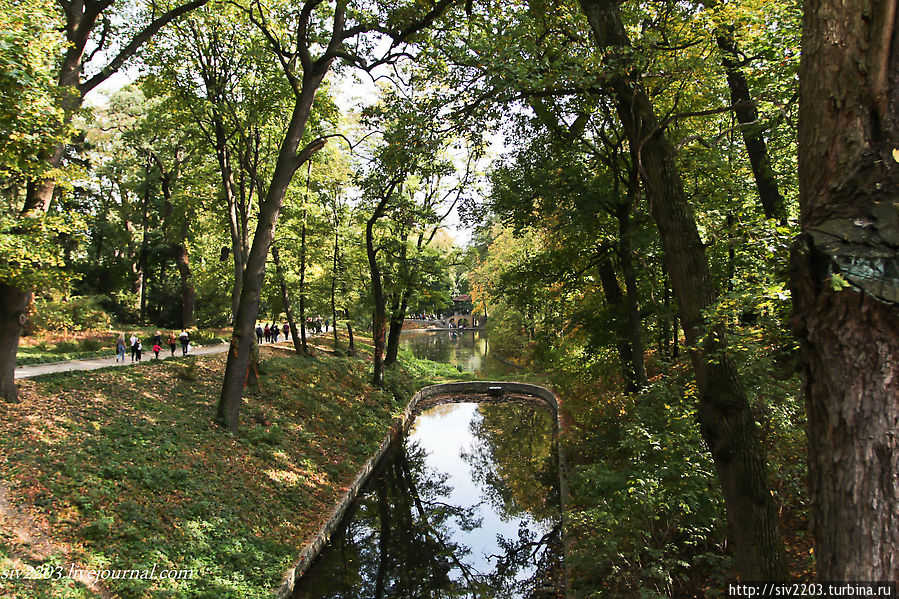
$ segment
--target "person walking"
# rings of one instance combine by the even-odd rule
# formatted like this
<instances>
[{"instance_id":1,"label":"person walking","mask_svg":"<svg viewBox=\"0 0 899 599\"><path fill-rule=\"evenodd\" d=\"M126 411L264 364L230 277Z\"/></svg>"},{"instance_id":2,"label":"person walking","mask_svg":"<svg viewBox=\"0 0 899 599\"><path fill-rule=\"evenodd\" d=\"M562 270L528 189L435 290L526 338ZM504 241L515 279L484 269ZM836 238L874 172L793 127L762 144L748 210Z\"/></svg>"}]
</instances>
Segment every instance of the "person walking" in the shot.
<instances>
[{"instance_id":1,"label":"person walking","mask_svg":"<svg viewBox=\"0 0 899 599\"><path fill-rule=\"evenodd\" d=\"M153 345L157 345L161 346L162 342L161 332L157 330L154 334L151 341Z\"/></svg>"},{"instance_id":2,"label":"person walking","mask_svg":"<svg viewBox=\"0 0 899 599\"><path fill-rule=\"evenodd\" d=\"M156 361L157 360L159 360L159 354L162 348L161 347L158 343L154 343L152 350L154 352Z\"/></svg>"},{"instance_id":3,"label":"person walking","mask_svg":"<svg viewBox=\"0 0 899 599\"><path fill-rule=\"evenodd\" d=\"M125 340L124 333L120 333L116 341L116 361L118 362L121 360L124 364L125 357L126 345Z\"/></svg>"},{"instance_id":4,"label":"person walking","mask_svg":"<svg viewBox=\"0 0 899 599\"><path fill-rule=\"evenodd\" d=\"M168 344L170 348L171 357L174 357L177 341L174 331L170 331L170 334L168 340Z\"/></svg>"},{"instance_id":5,"label":"person walking","mask_svg":"<svg viewBox=\"0 0 899 599\"><path fill-rule=\"evenodd\" d=\"M257 340L257 344L261 345L263 341L263 336L264 332L262 327L260 326L262 325L257 324L255 331Z\"/></svg>"},{"instance_id":6,"label":"person walking","mask_svg":"<svg viewBox=\"0 0 899 599\"><path fill-rule=\"evenodd\" d=\"M185 330L183 330L180 335L179 338L182 348L182 355L187 356L188 354L190 339L188 332Z\"/></svg>"},{"instance_id":7,"label":"person walking","mask_svg":"<svg viewBox=\"0 0 899 599\"><path fill-rule=\"evenodd\" d=\"M264 329L264 334L265 342L270 342L271 336L271 332L270 328L268 324L265 324Z\"/></svg>"},{"instance_id":8,"label":"person walking","mask_svg":"<svg viewBox=\"0 0 899 599\"><path fill-rule=\"evenodd\" d=\"M134 347L134 351L136 355L136 360L137 362L141 362L142 358L142 346L140 340L138 339Z\"/></svg>"},{"instance_id":9,"label":"person walking","mask_svg":"<svg viewBox=\"0 0 899 599\"><path fill-rule=\"evenodd\" d=\"M282 328L284 336L284 340L287 341L289 340L289 335L290 331L289 324L285 323Z\"/></svg>"},{"instance_id":10,"label":"person walking","mask_svg":"<svg viewBox=\"0 0 899 599\"><path fill-rule=\"evenodd\" d=\"M134 362L137 355L137 346L139 341L136 335L133 332L129 339L129 343L131 350L131 361Z\"/></svg>"},{"instance_id":11,"label":"person walking","mask_svg":"<svg viewBox=\"0 0 899 599\"><path fill-rule=\"evenodd\" d=\"M271 323L271 327L272 341L273 343L277 343L278 341L280 331L278 326L273 323Z\"/></svg>"}]
</instances>

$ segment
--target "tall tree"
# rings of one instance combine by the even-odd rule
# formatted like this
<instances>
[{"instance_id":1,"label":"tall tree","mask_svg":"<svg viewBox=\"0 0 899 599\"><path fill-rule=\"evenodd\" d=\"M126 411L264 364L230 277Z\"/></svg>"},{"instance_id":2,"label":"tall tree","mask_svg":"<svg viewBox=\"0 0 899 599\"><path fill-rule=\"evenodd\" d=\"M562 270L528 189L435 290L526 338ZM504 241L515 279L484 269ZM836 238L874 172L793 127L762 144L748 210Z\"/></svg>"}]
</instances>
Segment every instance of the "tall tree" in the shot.
<instances>
[{"instance_id":1,"label":"tall tree","mask_svg":"<svg viewBox=\"0 0 899 599\"><path fill-rule=\"evenodd\" d=\"M858 0L849 4L838 0L805 0L804 9L800 87L799 173L801 233L793 249L791 281L794 306L794 331L802 347L808 417L812 530L814 534L817 574L821 580L898 580L899 574L899 364L895 359L899 351L899 268L899 218L894 195L899 181L899 46L896 1Z\"/></svg>"},{"instance_id":2,"label":"tall tree","mask_svg":"<svg viewBox=\"0 0 899 599\"><path fill-rule=\"evenodd\" d=\"M58 0L65 19L64 32L66 42L59 66L57 81L62 122L68 125L82 104L85 95L124 66L146 42L172 21L209 1L197 0L183 4L178 4L168 10L158 11L155 5L142 12L147 18L134 30L128 27L120 28L113 23L117 16L111 15L113 0ZM18 288L6 282L0 282L0 296L4 308L0 312L0 398L13 401L18 398L14 380L15 356L31 299L31 290ZM39 154L38 161L43 164L40 176L28 182L25 200L21 212L22 217L40 217L49 211L56 185L55 170L62 165L66 145L58 143ZM112 57L103 64L94 64L94 59ZM93 74L85 77L85 68L89 63ZM125 31L125 37L116 34Z\"/></svg>"},{"instance_id":3,"label":"tall tree","mask_svg":"<svg viewBox=\"0 0 899 599\"><path fill-rule=\"evenodd\" d=\"M785 554L779 527L778 512L768 487L766 461L753 415L734 364L728 353L724 327L707 328L703 311L710 307L717 296L704 247L674 159L674 148L665 135L643 83L640 67L634 60L633 47L622 21L617 0L579 0L592 30L594 41L610 63L601 83L614 100L618 116L628 137L630 149L664 248L666 265L677 298L686 339L691 348L691 356L699 394L698 417L702 433L710 449L722 486L731 537L738 567L747 579L778 579L786 576Z\"/></svg>"},{"instance_id":4,"label":"tall tree","mask_svg":"<svg viewBox=\"0 0 899 599\"><path fill-rule=\"evenodd\" d=\"M247 9L249 16L268 38L271 47L294 94L294 103L265 196L260 202L256 229L244 272L244 282L234 327L222 389L217 408L217 420L237 433L242 396L255 337L254 333L266 261L283 201L295 171L325 145L326 138L318 138L309 142L300 150L300 144L304 137L316 94L335 60L339 58L352 64L370 68L374 66L365 57L356 53L356 49L368 45L361 39L365 33L376 31L392 39L387 56L373 62L385 63L393 60L398 45L429 26L452 4L452 0L440 0L423 8L417 4L394 6L375 17L385 17L386 24L372 18L372 14L357 8L350 0L338 0L333 8L319 0L306 0L293 15L278 15L278 22L296 23L295 28L282 37L270 24L271 15L261 12L261 5L252 5ZM360 41L361 45L353 46L352 41Z\"/></svg>"}]
</instances>

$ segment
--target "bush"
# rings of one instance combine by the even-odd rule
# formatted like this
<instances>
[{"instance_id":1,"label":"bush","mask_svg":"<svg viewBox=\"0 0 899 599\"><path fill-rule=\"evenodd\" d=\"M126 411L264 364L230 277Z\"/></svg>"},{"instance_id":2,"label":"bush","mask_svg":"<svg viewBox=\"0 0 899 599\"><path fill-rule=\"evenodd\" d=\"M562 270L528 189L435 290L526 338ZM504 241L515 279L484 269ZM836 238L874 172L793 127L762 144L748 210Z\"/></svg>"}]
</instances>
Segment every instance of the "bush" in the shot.
<instances>
[{"instance_id":1,"label":"bush","mask_svg":"<svg viewBox=\"0 0 899 599\"><path fill-rule=\"evenodd\" d=\"M62 341L57 343L55 348L54 353L64 354L73 353L80 351L81 347L80 343L76 341Z\"/></svg>"},{"instance_id":2,"label":"bush","mask_svg":"<svg viewBox=\"0 0 899 599\"><path fill-rule=\"evenodd\" d=\"M80 344L80 348L84 351L94 352L103 349L106 345L103 340L99 338L94 337L92 338L86 338L81 340Z\"/></svg>"},{"instance_id":3,"label":"bush","mask_svg":"<svg viewBox=\"0 0 899 599\"><path fill-rule=\"evenodd\" d=\"M100 302L102 298L98 296L76 296L65 300L47 300L39 298L35 300L31 315L32 323L35 329L78 331L110 327L111 322L110 317L102 307Z\"/></svg>"}]
</instances>

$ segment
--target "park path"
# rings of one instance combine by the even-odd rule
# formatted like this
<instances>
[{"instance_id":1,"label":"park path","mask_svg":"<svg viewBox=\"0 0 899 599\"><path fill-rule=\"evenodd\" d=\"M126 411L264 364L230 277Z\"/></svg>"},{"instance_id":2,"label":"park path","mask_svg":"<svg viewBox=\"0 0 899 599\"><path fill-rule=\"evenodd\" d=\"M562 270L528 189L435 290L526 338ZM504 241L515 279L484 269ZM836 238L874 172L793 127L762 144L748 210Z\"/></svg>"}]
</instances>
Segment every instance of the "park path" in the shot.
<instances>
[{"instance_id":1,"label":"park path","mask_svg":"<svg viewBox=\"0 0 899 599\"><path fill-rule=\"evenodd\" d=\"M54 373L74 371L86 371L115 366L128 366L133 364L130 360L130 350L126 355L125 362L117 362L115 357L94 359L76 360L20 366L15 369L15 379L20 379ZM229 347L228 342L205 346L192 346L189 355L208 355L226 352ZM143 363L155 360L152 352L143 351ZM171 359L167 347L160 354L160 359ZM176 348L175 357L181 357L181 350L180 346ZM264 344L267 345L280 345L285 342L282 341L276 344Z\"/></svg>"}]
</instances>

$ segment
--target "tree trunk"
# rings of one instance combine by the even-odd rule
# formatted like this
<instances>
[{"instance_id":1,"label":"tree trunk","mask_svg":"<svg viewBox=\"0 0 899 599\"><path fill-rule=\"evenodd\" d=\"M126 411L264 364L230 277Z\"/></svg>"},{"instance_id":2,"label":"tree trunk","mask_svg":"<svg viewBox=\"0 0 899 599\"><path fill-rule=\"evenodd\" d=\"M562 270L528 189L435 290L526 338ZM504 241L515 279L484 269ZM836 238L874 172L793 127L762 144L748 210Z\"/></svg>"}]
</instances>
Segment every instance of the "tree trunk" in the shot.
<instances>
[{"instance_id":1,"label":"tree trunk","mask_svg":"<svg viewBox=\"0 0 899 599\"><path fill-rule=\"evenodd\" d=\"M271 252L279 283L286 316L291 334L295 351L299 355L308 355L307 348L299 341L287 286L280 262L277 245L273 244L271 248Z\"/></svg>"},{"instance_id":2,"label":"tree trunk","mask_svg":"<svg viewBox=\"0 0 899 599\"><path fill-rule=\"evenodd\" d=\"M351 321L349 319L349 315L347 315L347 321L346 325L348 334L348 344L349 342L348 351L348 356L354 356L356 352L353 330Z\"/></svg>"},{"instance_id":3,"label":"tree trunk","mask_svg":"<svg viewBox=\"0 0 899 599\"><path fill-rule=\"evenodd\" d=\"M299 314L301 322L300 330L302 351L303 355L308 355L308 350L306 326L305 303L305 297L306 293L305 286L306 256L306 232L305 211L304 209L302 219L300 259L299 303Z\"/></svg>"},{"instance_id":4,"label":"tree trunk","mask_svg":"<svg viewBox=\"0 0 899 599\"><path fill-rule=\"evenodd\" d=\"M339 228L335 211L335 228L333 254L332 273L332 277L330 289L330 293L331 315L334 347L337 352L339 340L337 328L336 290L339 273Z\"/></svg>"},{"instance_id":5,"label":"tree trunk","mask_svg":"<svg viewBox=\"0 0 899 599\"><path fill-rule=\"evenodd\" d=\"M679 306L696 379L699 398L698 417L702 434L713 457L725 500L729 532L738 568L745 579L784 579L787 572L777 510L767 483L766 461L753 416L735 367L727 352L724 331L704 329L703 311L714 302L716 295L705 251L674 160L674 149L662 133L651 102L642 85L642 75L631 61L630 42L621 20L617 0L580 0L598 46L616 62L616 71L604 76L629 142L663 246L667 268Z\"/></svg>"},{"instance_id":6,"label":"tree trunk","mask_svg":"<svg viewBox=\"0 0 899 599\"><path fill-rule=\"evenodd\" d=\"M149 251L148 244L148 219L150 188L149 177L150 168L148 163L145 171L146 177L144 195L142 205L142 237L140 253L140 265L141 281L140 294L139 317L139 324L145 324L145 317L147 297L147 263Z\"/></svg>"},{"instance_id":7,"label":"tree trunk","mask_svg":"<svg viewBox=\"0 0 899 599\"><path fill-rule=\"evenodd\" d=\"M247 262L239 306L231 341L222 389L217 408L217 420L228 427L233 433L237 433L243 390L247 375L251 352L255 344L255 326L265 271L265 265L284 198L295 171L316 152L324 146L324 140L317 140L298 153L297 149L304 133L316 92L327 70L327 63L304 78L302 92L297 96L289 124L279 152L271 182L265 197L260 203L256 230Z\"/></svg>"},{"instance_id":8,"label":"tree trunk","mask_svg":"<svg viewBox=\"0 0 899 599\"><path fill-rule=\"evenodd\" d=\"M377 261L373 238L373 227L376 220L373 216L367 223L366 232L366 249L371 278L372 290L374 302L373 315L373 370L372 385L381 386L383 379L383 363L385 346L386 312L386 304L383 291L380 271Z\"/></svg>"},{"instance_id":9,"label":"tree trunk","mask_svg":"<svg viewBox=\"0 0 899 599\"><path fill-rule=\"evenodd\" d=\"M26 319L31 298L31 294L4 283L0 282L0 398L8 402L17 402L18 398L14 375L18 345Z\"/></svg>"},{"instance_id":10,"label":"tree trunk","mask_svg":"<svg viewBox=\"0 0 899 599\"><path fill-rule=\"evenodd\" d=\"M186 329L194 327L196 322L195 317L196 292L192 277L192 272L189 261L189 254L185 243L181 243L176 246L176 262L179 273L180 283L180 289L182 300L182 328Z\"/></svg>"},{"instance_id":11,"label":"tree trunk","mask_svg":"<svg viewBox=\"0 0 899 599\"><path fill-rule=\"evenodd\" d=\"M611 308L617 312L616 317L620 316L624 311L624 302L623 297L614 267L609 259L605 258L598 266L598 271L606 302ZM618 330L614 331L621 368L623 378L625 382L625 392L634 394L639 388L636 378L634 353L631 345L625 337Z\"/></svg>"},{"instance_id":12,"label":"tree trunk","mask_svg":"<svg viewBox=\"0 0 899 599\"><path fill-rule=\"evenodd\" d=\"M633 265L633 243L630 222L630 211L632 204L629 200L624 208L620 209L617 217L619 221L619 232L621 247L620 252L622 273L625 281L625 299L628 337L631 350L631 360L635 386L639 389L645 388L648 384L644 361L645 354L642 330L643 326L640 311L636 275Z\"/></svg>"},{"instance_id":13,"label":"tree trunk","mask_svg":"<svg viewBox=\"0 0 899 599\"><path fill-rule=\"evenodd\" d=\"M756 184L761 205L767 219L775 219L782 224L786 224L787 218L786 203L779 189L759 120L759 113L751 95L748 82L740 66L738 49L730 26L727 30L716 35L716 42L721 52L721 60L725 70L732 103L738 122L742 125L740 129Z\"/></svg>"},{"instance_id":14,"label":"tree trunk","mask_svg":"<svg viewBox=\"0 0 899 599\"><path fill-rule=\"evenodd\" d=\"M793 328L801 346L808 414L811 517L818 576L821 580L899 580L899 363L895 360L899 352L899 276L897 268L899 229L895 199L899 178L896 149L899 145L899 41L896 34L897 0L859 0L850 3L834 0L805 0L800 75L799 170L801 231L793 250L791 276L794 311Z\"/></svg>"},{"instance_id":15,"label":"tree trunk","mask_svg":"<svg viewBox=\"0 0 899 599\"><path fill-rule=\"evenodd\" d=\"M246 240L242 234L242 229L234 189L233 174L228 153L227 140L224 124L216 111L213 118L215 133L215 147L221 179L222 191L228 209L232 259L234 271L234 279L232 289L232 307L231 311L232 325L237 313L242 286L245 263L245 254Z\"/></svg>"},{"instance_id":16,"label":"tree trunk","mask_svg":"<svg viewBox=\"0 0 899 599\"><path fill-rule=\"evenodd\" d=\"M403 294L397 309L393 311L390 319L384 364L386 368L397 362L399 344L409 300L412 290L410 285L403 290Z\"/></svg>"}]
</instances>

